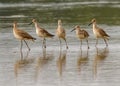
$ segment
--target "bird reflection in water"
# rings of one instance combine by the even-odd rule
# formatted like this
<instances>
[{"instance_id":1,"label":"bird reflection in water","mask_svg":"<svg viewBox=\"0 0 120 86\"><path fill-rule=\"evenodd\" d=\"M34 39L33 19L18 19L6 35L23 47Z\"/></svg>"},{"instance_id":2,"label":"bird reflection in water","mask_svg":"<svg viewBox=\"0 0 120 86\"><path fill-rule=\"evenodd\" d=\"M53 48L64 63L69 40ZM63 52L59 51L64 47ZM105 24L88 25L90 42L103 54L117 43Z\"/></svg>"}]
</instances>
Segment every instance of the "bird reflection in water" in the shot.
<instances>
[{"instance_id":1,"label":"bird reflection in water","mask_svg":"<svg viewBox=\"0 0 120 86\"><path fill-rule=\"evenodd\" d=\"M88 57L89 56L89 49L87 49L85 54L83 53L83 50L81 48L79 53L79 56L77 60L77 68L78 68L79 73L81 72L81 68L82 66L88 63L89 58ZM83 54L84 54L84 55Z\"/></svg>"},{"instance_id":2,"label":"bird reflection in water","mask_svg":"<svg viewBox=\"0 0 120 86\"><path fill-rule=\"evenodd\" d=\"M60 48L59 55L59 56L56 62L57 62L57 66L59 74L61 77L63 74L64 69L65 71L66 59L67 50L63 51L62 52Z\"/></svg>"},{"instance_id":3,"label":"bird reflection in water","mask_svg":"<svg viewBox=\"0 0 120 86\"><path fill-rule=\"evenodd\" d=\"M42 52L43 50L42 55L43 56L39 56L38 60L37 58L36 68L35 66L36 71L35 75L36 81L37 82L39 74L40 74L41 71L42 73L42 69L46 68L46 65L47 67L49 63L52 59L53 60L54 57L52 52L51 51L49 55L47 51L46 53L46 48L43 48Z\"/></svg>"},{"instance_id":4,"label":"bird reflection in water","mask_svg":"<svg viewBox=\"0 0 120 86\"><path fill-rule=\"evenodd\" d=\"M24 57L26 58L24 59L28 58L30 51L29 50L25 52L26 54L26 55L25 57L22 50L20 52L21 56L20 54L21 61L22 59L23 61Z\"/></svg>"},{"instance_id":5,"label":"bird reflection in water","mask_svg":"<svg viewBox=\"0 0 120 86\"><path fill-rule=\"evenodd\" d=\"M18 76L20 73L21 75L23 71L24 73L24 69L28 68L32 65L29 64L31 64L35 61L34 60L33 58L28 58L29 54L29 51L28 51L25 57L20 59L21 60L17 60L14 65L14 71L16 79L16 81Z\"/></svg>"},{"instance_id":6,"label":"bird reflection in water","mask_svg":"<svg viewBox=\"0 0 120 86\"><path fill-rule=\"evenodd\" d=\"M109 51L108 47L102 48L104 49L98 49L96 46L96 54L94 59L93 68L94 78L98 77L97 76L97 72L99 64L102 62L108 57Z\"/></svg>"}]
</instances>

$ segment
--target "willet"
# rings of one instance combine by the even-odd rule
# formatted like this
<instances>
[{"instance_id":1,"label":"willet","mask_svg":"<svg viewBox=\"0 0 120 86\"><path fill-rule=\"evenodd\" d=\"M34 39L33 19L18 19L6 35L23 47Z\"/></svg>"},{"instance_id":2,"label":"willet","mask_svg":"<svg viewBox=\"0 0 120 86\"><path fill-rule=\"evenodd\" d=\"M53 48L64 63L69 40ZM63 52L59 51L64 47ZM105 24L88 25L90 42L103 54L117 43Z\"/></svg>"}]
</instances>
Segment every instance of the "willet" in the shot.
<instances>
[{"instance_id":1,"label":"willet","mask_svg":"<svg viewBox=\"0 0 120 86\"><path fill-rule=\"evenodd\" d=\"M36 32L36 33L39 37L43 38L43 45L45 49L46 47L46 38L52 38L54 35L50 33L46 30L45 29L40 27L38 24L37 20L35 19L33 19L31 23L29 25L33 23L35 24Z\"/></svg>"},{"instance_id":2,"label":"willet","mask_svg":"<svg viewBox=\"0 0 120 86\"><path fill-rule=\"evenodd\" d=\"M37 39L31 36L31 35L26 32L22 30L17 28L17 22L14 22L13 25L13 33L15 37L16 38L20 40L21 40L21 46L20 51L22 51L23 41L24 41L29 51L30 51L30 49L26 41L27 40L32 40L33 41Z\"/></svg>"},{"instance_id":3,"label":"willet","mask_svg":"<svg viewBox=\"0 0 120 86\"><path fill-rule=\"evenodd\" d=\"M107 40L108 40L110 36L102 29L98 27L96 23L96 19L94 19L96 18L92 19L91 23L89 25L93 24L93 32L96 37L96 45L94 46L97 46L98 42L98 38L100 38L104 39L104 41L107 47L108 45Z\"/></svg>"},{"instance_id":4,"label":"willet","mask_svg":"<svg viewBox=\"0 0 120 86\"><path fill-rule=\"evenodd\" d=\"M89 50L89 46L88 39L89 35L87 31L82 29L81 29L79 25L76 25L75 27L71 32L75 30L76 32L76 36L80 39L81 43L81 47L82 45L82 40L85 39L86 39L88 48Z\"/></svg>"},{"instance_id":5,"label":"willet","mask_svg":"<svg viewBox=\"0 0 120 86\"><path fill-rule=\"evenodd\" d=\"M65 41L66 45L66 49L68 49L68 47L66 39L66 34L65 30L62 26L62 21L60 20L58 20L58 26L56 32L57 37L58 36L60 43L60 48L61 46L61 39L63 39Z\"/></svg>"}]
</instances>

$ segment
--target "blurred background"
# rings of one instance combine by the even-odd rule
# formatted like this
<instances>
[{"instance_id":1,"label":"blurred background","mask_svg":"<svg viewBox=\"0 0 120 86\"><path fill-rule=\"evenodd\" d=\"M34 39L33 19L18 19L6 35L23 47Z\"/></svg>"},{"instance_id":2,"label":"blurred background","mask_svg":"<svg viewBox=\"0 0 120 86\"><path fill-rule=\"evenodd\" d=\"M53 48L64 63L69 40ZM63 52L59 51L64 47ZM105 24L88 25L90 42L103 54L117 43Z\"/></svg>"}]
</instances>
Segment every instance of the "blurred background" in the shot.
<instances>
[{"instance_id":1,"label":"blurred background","mask_svg":"<svg viewBox=\"0 0 120 86\"><path fill-rule=\"evenodd\" d=\"M14 20L19 20L19 22L28 22L32 19L29 18L34 18L38 19L41 23L55 23L58 19L62 19L65 21L63 22L74 23L79 22L83 24L84 24L90 21L92 19L90 18L95 18L100 22L98 23L104 24L104 23L112 25L119 25L120 21L120 10L119 12L120 6L120 1L118 0L82 0L0 0L0 22L3 22L8 23Z\"/></svg>"}]
</instances>

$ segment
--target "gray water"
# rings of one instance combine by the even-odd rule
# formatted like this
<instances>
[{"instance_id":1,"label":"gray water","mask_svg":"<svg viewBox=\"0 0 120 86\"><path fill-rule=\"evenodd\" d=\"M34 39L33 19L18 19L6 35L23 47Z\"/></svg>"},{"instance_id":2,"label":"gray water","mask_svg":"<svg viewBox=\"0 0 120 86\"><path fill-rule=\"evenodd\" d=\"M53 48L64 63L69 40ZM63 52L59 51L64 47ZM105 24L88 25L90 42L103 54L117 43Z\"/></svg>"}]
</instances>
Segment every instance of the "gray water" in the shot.
<instances>
[{"instance_id":1,"label":"gray water","mask_svg":"<svg viewBox=\"0 0 120 86\"><path fill-rule=\"evenodd\" d=\"M74 1L74 0L59 1L55 0L51 1L50 0L42 1L24 1L24 2L20 0L14 1L1 0L0 3L0 86L76 86L119 86L120 84L120 45L119 47L120 39L120 14L119 10L120 8L120 4L119 0L110 1L106 0L99 1L95 0L91 1L87 0L87 1L78 0ZM56 35L53 39L47 39L47 46L46 50L42 49L42 42L40 38L36 34L34 25L26 25L31 22L32 18L36 18L39 22L39 24L54 35L57 27L57 20L62 18L63 23L63 27L65 28L67 35L67 40L69 48L70 49L66 50L64 41L62 41L62 49L60 50L58 37L57 39ZM20 54L20 41L14 38L12 31L12 25L13 21L17 21L20 29L22 29L28 32L33 36L38 39L34 42L29 41L28 43L31 49L29 53L24 43L23 52L23 59L21 59ZM103 28L110 36L110 40L108 42L109 46L107 48L104 43L104 42L101 38L97 47L94 46L96 41L92 31L92 26L87 26L90 22L92 18L96 18L98 23L99 27ZM75 25L79 25L89 32L90 35L89 40L90 49L88 49L85 40L83 43L82 49L80 49L80 44L79 39L76 38L75 32L70 32L74 27Z\"/></svg>"}]
</instances>

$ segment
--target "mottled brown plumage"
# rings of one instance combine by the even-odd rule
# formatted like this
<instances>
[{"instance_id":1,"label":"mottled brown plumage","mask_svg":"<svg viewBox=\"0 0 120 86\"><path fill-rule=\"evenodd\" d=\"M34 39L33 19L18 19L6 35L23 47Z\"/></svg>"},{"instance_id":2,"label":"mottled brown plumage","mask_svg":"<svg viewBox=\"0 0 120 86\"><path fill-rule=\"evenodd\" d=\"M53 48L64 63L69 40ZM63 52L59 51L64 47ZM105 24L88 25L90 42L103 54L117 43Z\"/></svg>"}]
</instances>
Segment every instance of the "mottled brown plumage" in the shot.
<instances>
[{"instance_id":1,"label":"mottled brown plumage","mask_svg":"<svg viewBox=\"0 0 120 86\"><path fill-rule=\"evenodd\" d=\"M61 39L63 39L65 41L66 45L66 49L68 49L68 47L66 39L66 34L65 30L62 26L62 21L60 20L58 20L58 26L56 32L57 37L58 36L60 43L60 47L61 45Z\"/></svg>"},{"instance_id":2,"label":"mottled brown plumage","mask_svg":"<svg viewBox=\"0 0 120 86\"><path fill-rule=\"evenodd\" d=\"M26 41L24 40L32 40L33 41L37 39L33 37L28 33L23 30L17 28L17 22L14 22L13 25L13 33L15 37L16 38L20 40L21 40L21 49L20 49L22 52L22 44L23 46L22 41L24 41L28 48L29 51L30 49Z\"/></svg>"},{"instance_id":3,"label":"mottled brown plumage","mask_svg":"<svg viewBox=\"0 0 120 86\"><path fill-rule=\"evenodd\" d=\"M81 47L82 45L82 40L85 39L86 39L88 47L89 50L89 46L88 39L89 35L87 31L80 28L80 26L76 25L74 29L72 31L76 30L74 31L76 31L76 36L80 39L81 43Z\"/></svg>"},{"instance_id":4,"label":"mottled brown plumage","mask_svg":"<svg viewBox=\"0 0 120 86\"><path fill-rule=\"evenodd\" d=\"M92 19L90 24L89 25L93 24L93 32L96 37L97 41L96 39L96 46L98 43L98 38L101 38L105 40L103 41L107 44L105 45L108 46L107 40L108 40L110 36L102 29L98 27L96 23L96 19L94 19L96 18Z\"/></svg>"},{"instance_id":5,"label":"mottled brown plumage","mask_svg":"<svg viewBox=\"0 0 120 86\"><path fill-rule=\"evenodd\" d=\"M36 33L39 37L43 38L43 45L45 49L46 47L46 38L50 38L54 37L54 35L50 33L46 30L45 29L40 27L38 24L37 20L35 19L33 19L32 22L33 23L35 24L36 32Z\"/></svg>"}]
</instances>

